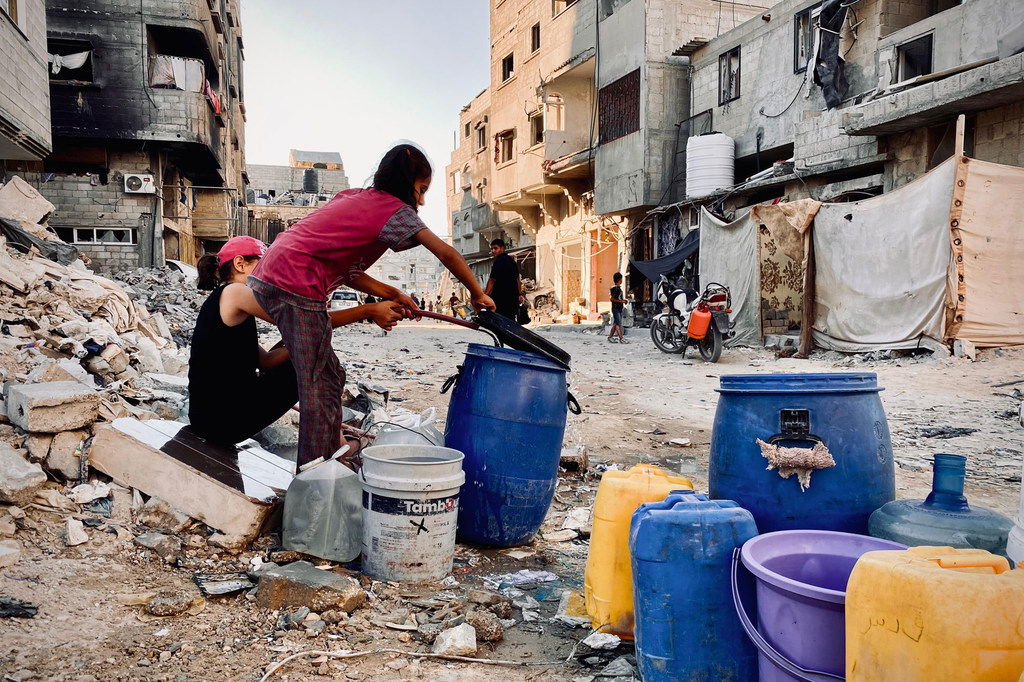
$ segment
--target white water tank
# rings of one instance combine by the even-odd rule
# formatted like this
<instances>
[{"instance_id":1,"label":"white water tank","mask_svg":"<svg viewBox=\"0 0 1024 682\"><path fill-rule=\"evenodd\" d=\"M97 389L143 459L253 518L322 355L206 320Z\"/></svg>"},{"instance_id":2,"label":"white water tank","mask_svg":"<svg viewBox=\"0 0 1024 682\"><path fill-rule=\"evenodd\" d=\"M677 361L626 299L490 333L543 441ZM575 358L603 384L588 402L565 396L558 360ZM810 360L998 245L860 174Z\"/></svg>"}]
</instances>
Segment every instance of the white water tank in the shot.
<instances>
[{"instance_id":1,"label":"white water tank","mask_svg":"<svg viewBox=\"0 0 1024 682\"><path fill-rule=\"evenodd\" d=\"M686 193L688 197L702 197L710 195L717 190L732 187L734 182L735 141L723 133L713 132L688 139L686 153Z\"/></svg>"}]
</instances>

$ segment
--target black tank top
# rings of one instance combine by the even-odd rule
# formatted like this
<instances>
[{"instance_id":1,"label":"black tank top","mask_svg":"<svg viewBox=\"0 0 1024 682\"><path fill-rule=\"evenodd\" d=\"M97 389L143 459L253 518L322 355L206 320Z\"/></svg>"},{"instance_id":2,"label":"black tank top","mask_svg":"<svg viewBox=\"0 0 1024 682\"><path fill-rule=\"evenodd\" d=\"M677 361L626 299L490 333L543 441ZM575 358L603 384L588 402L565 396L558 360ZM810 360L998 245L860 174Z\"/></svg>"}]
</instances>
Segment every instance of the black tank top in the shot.
<instances>
[{"instance_id":1,"label":"black tank top","mask_svg":"<svg viewBox=\"0 0 1024 682\"><path fill-rule=\"evenodd\" d=\"M225 402L230 400L230 394L249 395L256 387L258 360L258 336L255 318L250 316L241 324L231 327L224 324L219 311L219 304L224 285L212 292L201 308L192 336L189 369L189 418L198 427L225 418Z\"/></svg>"}]
</instances>

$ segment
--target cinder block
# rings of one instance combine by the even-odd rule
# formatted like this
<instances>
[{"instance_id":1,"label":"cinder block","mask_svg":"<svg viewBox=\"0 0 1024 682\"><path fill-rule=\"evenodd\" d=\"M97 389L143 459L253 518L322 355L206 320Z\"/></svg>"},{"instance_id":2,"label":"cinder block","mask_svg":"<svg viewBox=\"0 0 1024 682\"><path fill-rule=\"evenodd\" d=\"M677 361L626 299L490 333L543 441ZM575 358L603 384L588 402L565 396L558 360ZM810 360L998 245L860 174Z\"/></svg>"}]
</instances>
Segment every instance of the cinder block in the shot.
<instances>
[{"instance_id":1,"label":"cinder block","mask_svg":"<svg viewBox=\"0 0 1024 682\"><path fill-rule=\"evenodd\" d=\"M20 384L11 387L7 398L7 408L9 419L14 423L29 432L55 433L72 430L87 426L96 421L100 402L100 394L76 381L58 381L33 384Z\"/></svg>"}]
</instances>

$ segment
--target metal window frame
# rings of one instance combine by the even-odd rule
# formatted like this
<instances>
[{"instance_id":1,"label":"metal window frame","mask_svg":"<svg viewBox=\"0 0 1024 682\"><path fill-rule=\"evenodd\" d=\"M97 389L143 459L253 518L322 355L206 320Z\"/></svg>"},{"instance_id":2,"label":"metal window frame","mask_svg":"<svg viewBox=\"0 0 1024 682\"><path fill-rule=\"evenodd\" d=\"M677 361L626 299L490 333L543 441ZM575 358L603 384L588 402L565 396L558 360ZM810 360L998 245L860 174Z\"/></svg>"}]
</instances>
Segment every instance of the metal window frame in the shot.
<instances>
[{"instance_id":1,"label":"metal window frame","mask_svg":"<svg viewBox=\"0 0 1024 682\"><path fill-rule=\"evenodd\" d=\"M802 73L806 71L807 67L807 59L801 62L799 53L801 34L800 21L805 17L809 18L810 40L808 47L808 51L813 50L814 46L814 27L818 16L820 16L821 8L821 1L794 14L794 45L793 49L794 63L794 73Z\"/></svg>"},{"instance_id":2,"label":"metal window frame","mask_svg":"<svg viewBox=\"0 0 1024 682\"><path fill-rule=\"evenodd\" d=\"M741 46L738 45L733 48L723 53L719 57L719 70L718 105L722 106L738 99L741 94L741 84L742 62ZM732 74L731 70L726 69L724 73L728 73L728 80L730 97L727 99L723 97L724 92L723 85L723 65L728 65L731 57L734 53L736 57L737 65L735 82L733 84ZM735 85L735 90L733 90L733 85Z\"/></svg>"}]
</instances>

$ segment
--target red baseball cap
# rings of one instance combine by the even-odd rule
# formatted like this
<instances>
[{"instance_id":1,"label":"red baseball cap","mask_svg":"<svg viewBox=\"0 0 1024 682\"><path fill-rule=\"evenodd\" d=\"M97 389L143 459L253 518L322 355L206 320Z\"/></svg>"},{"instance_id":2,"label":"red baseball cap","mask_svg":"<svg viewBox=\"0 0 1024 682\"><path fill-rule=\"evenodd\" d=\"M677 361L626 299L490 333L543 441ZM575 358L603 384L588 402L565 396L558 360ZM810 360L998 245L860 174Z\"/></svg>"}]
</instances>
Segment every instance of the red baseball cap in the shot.
<instances>
[{"instance_id":1,"label":"red baseball cap","mask_svg":"<svg viewBox=\"0 0 1024 682\"><path fill-rule=\"evenodd\" d=\"M265 253L267 249L266 245L261 241L249 236L236 236L227 241L218 253L218 265L221 266L232 259L237 256L257 256L262 257Z\"/></svg>"}]
</instances>

